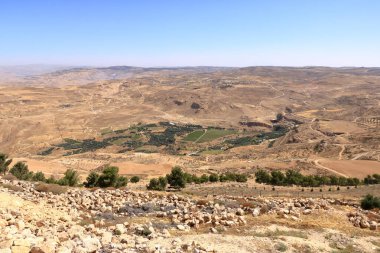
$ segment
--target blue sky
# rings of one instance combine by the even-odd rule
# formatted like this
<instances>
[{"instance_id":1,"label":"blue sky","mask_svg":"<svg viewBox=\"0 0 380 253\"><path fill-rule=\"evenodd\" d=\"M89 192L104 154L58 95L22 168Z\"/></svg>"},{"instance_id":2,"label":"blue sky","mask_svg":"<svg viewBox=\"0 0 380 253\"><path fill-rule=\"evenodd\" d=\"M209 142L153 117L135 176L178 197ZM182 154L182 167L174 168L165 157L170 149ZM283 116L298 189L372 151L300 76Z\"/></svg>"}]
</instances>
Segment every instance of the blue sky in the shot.
<instances>
[{"instance_id":1,"label":"blue sky","mask_svg":"<svg viewBox=\"0 0 380 253\"><path fill-rule=\"evenodd\" d=\"M154 66L187 66L204 65L227 66L278 65L295 66L315 65L334 66L380 66L380 1L376 0L229 0L160 0L119 0L59 0L0 0L0 65L42 64L89 65L103 66L112 65Z\"/></svg>"}]
</instances>

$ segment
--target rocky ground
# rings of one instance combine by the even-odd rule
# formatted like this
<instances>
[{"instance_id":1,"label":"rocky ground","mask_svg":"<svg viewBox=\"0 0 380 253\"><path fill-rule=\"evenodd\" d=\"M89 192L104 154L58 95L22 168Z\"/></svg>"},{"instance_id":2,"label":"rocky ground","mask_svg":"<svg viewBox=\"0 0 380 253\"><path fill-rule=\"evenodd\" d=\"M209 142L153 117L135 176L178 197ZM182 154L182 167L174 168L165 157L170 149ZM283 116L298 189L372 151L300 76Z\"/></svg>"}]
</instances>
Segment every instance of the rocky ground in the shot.
<instances>
[{"instance_id":1,"label":"rocky ground","mask_svg":"<svg viewBox=\"0 0 380 253\"><path fill-rule=\"evenodd\" d=\"M49 185L37 185L28 182L12 181L0 179L0 253L11 252L137 252L380 252L380 235L378 225L380 221L380 211L362 211L356 201L340 201L335 199L277 198L263 198L223 196L211 196L201 199L181 194L120 190L88 190L77 188L65 188Z\"/></svg>"}]
</instances>

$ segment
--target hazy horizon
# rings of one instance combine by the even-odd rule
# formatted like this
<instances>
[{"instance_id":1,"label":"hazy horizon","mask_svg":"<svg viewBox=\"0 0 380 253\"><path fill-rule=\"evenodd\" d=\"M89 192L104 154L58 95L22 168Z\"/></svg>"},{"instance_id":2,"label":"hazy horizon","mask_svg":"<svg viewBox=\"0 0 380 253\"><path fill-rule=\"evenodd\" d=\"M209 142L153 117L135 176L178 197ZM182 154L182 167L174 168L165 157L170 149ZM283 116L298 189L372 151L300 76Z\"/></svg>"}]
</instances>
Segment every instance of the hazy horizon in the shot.
<instances>
[{"instance_id":1,"label":"hazy horizon","mask_svg":"<svg viewBox=\"0 0 380 253\"><path fill-rule=\"evenodd\" d=\"M32 64L103 67L108 66L169 67L196 66L218 66L235 67L258 66L288 66L292 67L313 66L344 67L373 67L380 66L380 34L376 32L380 24L378 13L380 9L380 1L371 0L303 1L299 0L279 1L183 1L179 3L170 1L148 1L130 2L117 0L106 2L69 0L62 2L36 1L3 1L0 5L0 27L4 35L0 41L0 65L28 65Z\"/></svg>"}]
</instances>

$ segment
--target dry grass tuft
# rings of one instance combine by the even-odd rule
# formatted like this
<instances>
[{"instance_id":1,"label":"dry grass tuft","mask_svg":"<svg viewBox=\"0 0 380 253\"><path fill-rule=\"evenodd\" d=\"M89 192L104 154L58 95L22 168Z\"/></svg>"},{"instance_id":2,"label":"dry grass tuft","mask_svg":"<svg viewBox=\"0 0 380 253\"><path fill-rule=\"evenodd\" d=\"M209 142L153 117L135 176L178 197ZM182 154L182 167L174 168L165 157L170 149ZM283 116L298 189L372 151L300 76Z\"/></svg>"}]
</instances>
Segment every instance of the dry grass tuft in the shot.
<instances>
[{"instance_id":1,"label":"dry grass tuft","mask_svg":"<svg viewBox=\"0 0 380 253\"><path fill-rule=\"evenodd\" d=\"M6 188L13 191L18 192L24 191L23 190L23 188L19 186L10 184L0 184L0 187Z\"/></svg>"},{"instance_id":2,"label":"dry grass tuft","mask_svg":"<svg viewBox=\"0 0 380 253\"><path fill-rule=\"evenodd\" d=\"M10 174L6 174L8 175L4 175L3 174L2 179L12 181L17 180L17 179L14 175Z\"/></svg>"},{"instance_id":3,"label":"dry grass tuft","mask_svg":"<svg viewBox=\"0 0 380 253\"><path fill-rule=\"evenodd\" d=\"M50 192L56 195L64 193L67 191L68 187L62 186L55 184L49 184L41 183L36 186L35 189L40 192Z\"/></svg>"},{"instance_id":4,"label":"dry grass tuft","mask_svg":"<svg viewBox=\"0 0 380 253\"><path fill-rule=\"evenodd\" d=\"M206 206L209 202L210 201L204 200L198 200L196 203L196 205L202 206Z\"/></svg>"},{"instance_id":5,"label":"dry grass tuft","mask_svg":"<svg viewBox=\"0 0 380 253\"><path fill-rule=\"evenodd\" d=\"M308 238L308 235L305 233L301 231L291 230L283 230L275 229L277 230L262 232L263 233L258 232L254 233L253 236L258 237L266 237L273 238L282 236L295 237L306 239Z\"/></svg>"}]
</instances>

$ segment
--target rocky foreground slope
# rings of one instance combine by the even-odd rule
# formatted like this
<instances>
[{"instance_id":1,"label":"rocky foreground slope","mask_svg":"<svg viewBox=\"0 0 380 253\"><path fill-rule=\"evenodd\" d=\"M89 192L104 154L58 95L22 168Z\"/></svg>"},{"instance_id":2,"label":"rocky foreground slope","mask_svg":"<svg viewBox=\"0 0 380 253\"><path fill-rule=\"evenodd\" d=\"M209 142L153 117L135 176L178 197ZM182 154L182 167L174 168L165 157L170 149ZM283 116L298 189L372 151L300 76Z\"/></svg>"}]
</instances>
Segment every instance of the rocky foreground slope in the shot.
<instances>
[{"instance_id":1,"label":"rocky foreground slope","mask_svg":"<svg viewBox=\"0 0 380 253\"><path fill-rule=\"evenodd\" d=\"M361 210L355 202L341 201L332 199L270 198L215 196L199 199L172 193L137 192L125 190L87 190L72 188L65 191L61 188L54 189L50 186L37 185L28 182L12 181L0 179L0 253L11 252L137 252L378 252L380 248L380 235L378 225L380 221L380 213L376 211L369 212Z\"/></svg>"}]
</instances>

